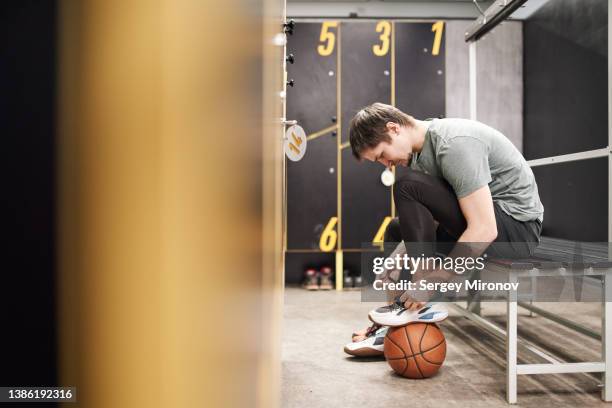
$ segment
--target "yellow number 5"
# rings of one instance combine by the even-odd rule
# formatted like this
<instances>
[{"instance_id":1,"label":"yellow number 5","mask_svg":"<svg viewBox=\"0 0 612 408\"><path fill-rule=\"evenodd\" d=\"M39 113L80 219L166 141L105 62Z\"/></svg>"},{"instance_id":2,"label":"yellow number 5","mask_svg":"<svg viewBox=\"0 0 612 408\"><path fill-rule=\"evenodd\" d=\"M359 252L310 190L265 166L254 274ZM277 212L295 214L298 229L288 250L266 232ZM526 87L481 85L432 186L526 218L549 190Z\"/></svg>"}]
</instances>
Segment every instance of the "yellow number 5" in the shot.
<instances>
[{"instance_id":1,"label":"yellow number 5","mask_svg":"<svg viewBox=\"0 0 612 408\"><path fill-rule=\"evenodd\" d=\"M444 21L437 21L437 22L433 24L431 32L435 32L434 41L432 49L432 55L439 55L439 53L441 42L444 25Z\"/></svg>"},{"instance_id":2,"label":"yellow number 5","mask_svg":"<svg viewBox=\"0 0 612 408\"><path fill-rule=\"evenodd\" d=\"M372 46L373 52L376 56L383 56L387 54L389 50L391 29L391 23L388 21L379 21L376 27L376 32L381 33L379 37L381 44L377 44Z\"/></svg>"},{"instance_id":3,"label":"yellow number 5","mask_svg":"<svg viewBox=\"0 0 612 408\"><path fill-rule=\"evenodd\" d=\"M324 56L328 56L332 54L334 49L336 36L334 32L329 30L338 26L338 22L323 22L322 24L320 36L320 42L324 44L318 45L317 50L319 55Z\"/></svg>"}]
</instances>

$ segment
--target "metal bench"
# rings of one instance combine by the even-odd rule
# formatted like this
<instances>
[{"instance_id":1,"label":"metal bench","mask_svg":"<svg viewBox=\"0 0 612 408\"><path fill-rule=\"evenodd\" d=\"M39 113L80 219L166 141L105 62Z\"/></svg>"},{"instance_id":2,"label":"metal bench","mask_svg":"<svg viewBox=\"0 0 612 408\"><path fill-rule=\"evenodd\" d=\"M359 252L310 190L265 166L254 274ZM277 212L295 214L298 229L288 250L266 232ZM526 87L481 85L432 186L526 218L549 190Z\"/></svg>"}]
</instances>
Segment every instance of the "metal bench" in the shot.
<instances>
[{"instance_id":1,"label":"metal bench","mask_svg":"<svg viewBox=\"0 0 612 408\"><path fill-rule=\"evenodd\" d=\"M486 268L507 275L508 282L514 283L521 279L531 279L534 288L540 277L563 276L585 276L596 286L602 289L602 333L597 333L577 323L518 299L516 293L508 293L506 298L507 308L507 321L505 330L480 315L480 299L476 296L469 297L466 309L458 304L453 304L454 309L480 327L506 341L507 374L506 394L508 403L517 403L517 375L576 373L602 373L602 401L612 401L612 323L606 324L607 317L612 318L612 304L605 295L612 289L612 264L609 260L607 244L587 243L578 243L559 239L543 238L533 257L529 259L508 260L502 259L490 259ZM601 361L570 363L561 360L539 347L517 336L518 316L519 306L550 320L590 337L602 340ZM519 347L544 362L536 364L518 364L517 353Z\"/></svg>"}]
</instances>

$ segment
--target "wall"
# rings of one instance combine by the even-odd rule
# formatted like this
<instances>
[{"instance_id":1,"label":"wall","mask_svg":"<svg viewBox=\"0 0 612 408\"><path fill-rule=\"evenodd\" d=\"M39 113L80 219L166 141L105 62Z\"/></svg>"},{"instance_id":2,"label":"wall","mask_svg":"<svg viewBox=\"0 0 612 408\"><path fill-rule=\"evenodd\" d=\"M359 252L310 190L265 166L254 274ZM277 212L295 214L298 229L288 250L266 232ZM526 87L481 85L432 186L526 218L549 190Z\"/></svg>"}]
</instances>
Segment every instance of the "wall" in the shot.
<instances>
[{"instance_id":1,"label":"wall","mask_svg":"<svg viewBox=\"0 0 612 408\"><path fill-rule=\"evenodd\" d=\"M523 71L522 56L523 52L522 23L514 21L503 24L476 43L477 91L477 110L476 119L499 130L510 139L521 152L523 148ZM471 21L448 21L447 26L447 42L446 55L447 61L446 90L446 116L470 118L469 87L469 45L464 40L464 34Z\"/></svg>"},{"instance_id":2,"label":"wall","mask_svg":"<svg viewBox=\"0 0 612 408\"><path fill-rule=\"evenodd\" d=\"M524 24L525 59L524 63L525 81L525 155L527 159L532 159L585 151L605 147L608 139L607 54L607 0L558 0L547 3ZM557 164L551 167L533 168L545 209L543 234L556 237L577 240L607 241L607 212L608 182L604 158L583 162Z\"/></svg>"},{"instance_id":3,"label":"wall","mask_svg":"<svg viewBox=\"0 0 612 408\"><path fill-rule=\"evenodd\" d=\"M0 383L4 385L46 385L53 386L57 384L57 357L56 298L55 294L56 276L55 258L56 240L55 210L56 196L55 158L56 136L55 128L56 68L56 20L57 5L55 1L18 1L0 2L0 36L2 40L0 51L0 132L3 141L0 173L2 189L1 223L3 232L2 261L2 282L0 286L0 320L3 330L1 345L4 351L0 371Z\"/></svg>"},{"instance_id":4,"label":"wall","mask_svg":"<svg viewBox=\"0 0 612 408\"><path fill-rule=\"evenodd\" d=\"M294 36L289 38L288 52L295 54L296 64L289 66L289 78L295 79L295 87L288 90L287 117L298 121L309 137L307 154L300 162L287 162L287 190L288 224L286 270L286 283L299 283L306 268L333 266L339 252L345 269L354 275L360 273L360 254L362 250L379 250L371 243L387 219L394 216L390 188L383 185L379 179L384 168L378 163L358 162L352 155L349 143L349 121L358 110L367 105L376 102L390 103L420 119L444 116L445 85L445 31L443 22L403 22L358 20L340 22L328 26L329 22L297 22ZM328 253L320 250L320 240L327 225L333 225L335 216L337 237ZM321 35L328 28L337 38L333 51L324 56L317 50L322 46ZM398 177L405 169L397 169Z\"/></svg>"}]
</instances>

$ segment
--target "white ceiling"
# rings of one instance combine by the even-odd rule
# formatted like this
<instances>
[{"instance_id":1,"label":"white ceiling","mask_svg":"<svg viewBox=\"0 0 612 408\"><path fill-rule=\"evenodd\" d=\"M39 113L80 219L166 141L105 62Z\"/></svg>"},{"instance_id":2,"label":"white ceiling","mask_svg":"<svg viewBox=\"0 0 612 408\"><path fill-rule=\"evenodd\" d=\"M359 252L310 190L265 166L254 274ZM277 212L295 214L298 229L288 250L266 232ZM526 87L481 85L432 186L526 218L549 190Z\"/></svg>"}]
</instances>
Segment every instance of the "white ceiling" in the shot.
<instances>
[{"instance_id":1,"label":"white ceiling","mask_svg":"<svg viewBox=\"0 0 612 408\"><path fill-rule=\"evenodd\" d=\"M351 13L356 13L358 17L369 18L456 18L475 19L479 14L472 0L431 0L427 1L417 0L333 0L287 0L287 16L292 17L314 18L321 17L348 18ZM549 0L528 0L524 6L520 8L512 15L512 19L526 19L536 10ZM483 11L491 5L493 1L478 1Z\"/></svg>"},{"instance_id":2,"label":"white ceiling","mask_svg":"<svg viewBox=\"0 0 612 408\"><path fill-rule=\"evenodd\" d=\"M333 0L335 1L327 0L313 0L309 2L318 3L343 2L368 3L367 2L375 3L379 2L392 3L473 3L473 0L430 0L426 1L420 0ZM300 2L299 0L287 0L287 3ZM491 3L491 1L487 1L479 0L479 3Z\"/></svg>"}]
</instances>

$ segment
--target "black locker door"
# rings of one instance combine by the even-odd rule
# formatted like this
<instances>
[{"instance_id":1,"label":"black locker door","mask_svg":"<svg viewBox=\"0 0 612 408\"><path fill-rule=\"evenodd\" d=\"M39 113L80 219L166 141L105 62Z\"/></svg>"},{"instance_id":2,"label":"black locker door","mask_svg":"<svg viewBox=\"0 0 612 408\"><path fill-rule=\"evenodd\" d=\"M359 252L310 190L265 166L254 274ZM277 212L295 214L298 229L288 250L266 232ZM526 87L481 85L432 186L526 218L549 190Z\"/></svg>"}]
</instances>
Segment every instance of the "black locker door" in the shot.
<instances>
[{"instance_id":1,"label":"black locker door","mask_svg":"<svg viewBox=\"0 0 612 408\"><path fill-rule=\"evenodd\" d=\"M336 71L338 42L337 35L338 23L332 22L322 23L297 23L293 35L288 38L287 52L295 55L295 64L288 64L288 79L294 79L294 87L287 87L287 118L298 122L309 136L307 151L303 159L298 162L287 161L287 246L288 250L311 249L318 249L321 233L332 217L337 216L337 141L334 133L336 124L337 108L337 75Z\"/></svg>"},{"instance_id":2,"label":"black locker door","mask_svg":"<svg viewBox=\"0 0 612 408\"><path fill-rule=\"evenodd\" d=\"M342 216L342 249L359 249L372 242L383 221L391 212L391 198L390 189L381 183L380 176L384 169L382 165L365 161L360 163L354 158L348 145L349 138L348 129L350 119L359 109L374 102L391 103L391 81L392 25L391 21L346 23L342 25L341 71L341 101L342 123Z\"/></svg>"},{"instance_id":3,"label":"black locker door","mask_svg":"<svg viewBox=\"0 0 612 408\"><path fill-rule=\"evenodd\" d=\"M445 55L444 24L441 20L437 22L417 23L395 23L396 33L396 107L417 119L444 117L445 113ZM397 176L399 177L407 170L403 168L397 168Z\"/></svg>"}]
</instances>

